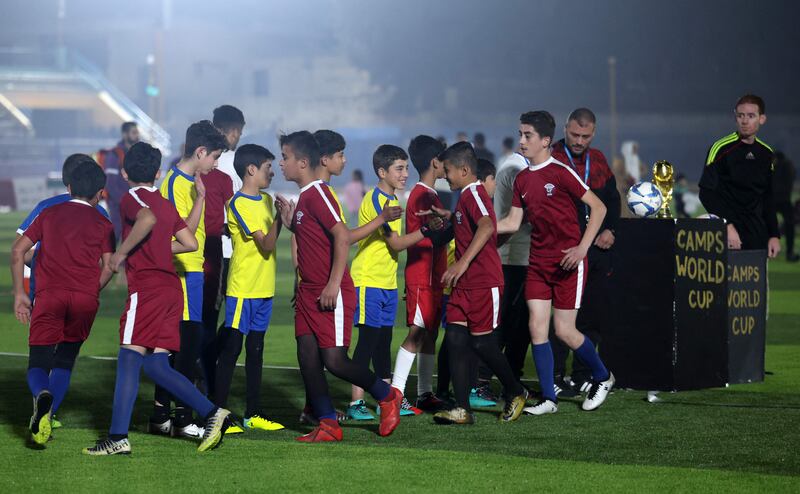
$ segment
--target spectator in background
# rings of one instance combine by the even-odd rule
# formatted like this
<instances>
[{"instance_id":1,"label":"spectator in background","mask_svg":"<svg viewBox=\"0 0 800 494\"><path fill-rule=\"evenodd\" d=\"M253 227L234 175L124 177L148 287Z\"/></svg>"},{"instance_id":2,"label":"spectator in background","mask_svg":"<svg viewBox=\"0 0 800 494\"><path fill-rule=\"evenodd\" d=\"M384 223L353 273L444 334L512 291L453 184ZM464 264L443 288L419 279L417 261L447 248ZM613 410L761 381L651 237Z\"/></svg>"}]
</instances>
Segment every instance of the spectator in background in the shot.
<instances>
[{"instance_id":1,"label":"spectator in background","mask_svg":"<svg viewBox=\"0 0 800 494\"><path fill-rule=\"evenodd\" d=\"M501 164L514 153L515 141L513 137L508 136L503 139L502 144L502 152L500 157L498 161Z\"/></svg>"},{"instance_id":2,"label":"spectator in background","mask_svg":"<svg viewBox=\"0 0 800 494\"><path fill-rule=\"evenodd\" d=\"M456 135L456 142L469 142L469 138L466 132L462 131L459 131Z\"/></svg>"},{"instance_id":3,"label":"spectator in background","mask_svg":"<svg viewBox=\"0 0 800 494\"><path fill-rule=\"evenodd\" d=\"M688 181L684 174L681 173L677 175L673 190L673 196L675 203L676 214L678 218L685 218L689 217L687 210L685 198L688 188Z\"/></svg>"},{"instance_id":4,"label":"spectator in background","mask_svg":"<svg viewBox=\"0 0 800 494\"><path fill-rule=\"evenodd\" d=\"M107 177L105 191L109 215L114 228L115 239L121 238L122 226L119 207L121 199L129 189L128 184L119 173L123 167L124 157L127 151L140 140L140 134L136 122L130 121L122 124L121 129L121 139L114 148L99 151L97 155L97 162L103 167Z\"/></svg>"},{"instance_id":5,"label":"spectator in background","mask_svg":"<svg viewBox=\"0 0 800 494\"><path fill-rule=\"evenodd\" d=\"M474 141L473 146L475 150L475 153L478 159L484 159L494 164L495 162L495 158L494 154L486 148L486 142L485 135L479 132L474 135Z\"/></svg>"},{"instance_id":6,"label":"spectator in background","mask_svg":"<svg viewBox=\"0 0 800 494\"><path fill-rule=\"evenodd\" d=\"M440 135L436 137L436 141L437 139L443 146L447 147L447 141L445 137L446 136Z\"/></svg>"},{"instance_id":7,"label":"spectator in background","mask_svg":"<svg viewBox=\"0 0 800 494\"><path fill-rule=\"evenodd\" d=\"M795 225L794 209L791 198L796 172L793 163L787 158L783 152L779 151L775 153L773 180L773 190L775 203L777 212L780 213L783 219L783 231L785 236L786 248L786 258L788 262L797 262L800 258L794 251Z\"/></svg>"},{"instance_id":8,"label":"spectator in background","mask_svg":"<svg viewBox=\"0 0 800 494\"><path fill-rule=\"evenodd\" d=\"M354 218L358 211L363 198L366 193L366 189L364 184L363 173L359 170L353 170L351 180L343 189L342 194L346 208L351 219Z\"/></svg>"},{"instance_id":9,"label":"spectator in background","mask_svg":"<svg viewBox=\"0 0 800 494\"><path fill-rule=\"evenodd\" d=\"M621 150L626 174L627 184L628 187L642 180L642 175L646 173L644 169L644 165L638 154L639 146L636 141L626 141L622 143Z\"/></svg>"}]
</instances>

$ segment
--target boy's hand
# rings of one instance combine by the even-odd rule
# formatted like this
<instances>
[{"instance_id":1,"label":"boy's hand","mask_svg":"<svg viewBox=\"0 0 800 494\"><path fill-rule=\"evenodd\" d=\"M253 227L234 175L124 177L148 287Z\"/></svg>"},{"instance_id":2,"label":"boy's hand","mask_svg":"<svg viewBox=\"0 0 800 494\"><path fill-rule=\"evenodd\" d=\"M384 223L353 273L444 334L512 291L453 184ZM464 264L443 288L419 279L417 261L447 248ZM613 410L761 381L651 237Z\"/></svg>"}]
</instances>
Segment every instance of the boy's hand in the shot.
<instances>
[{"instance_id":1,"label":"boy's hand","mask_svg":"<svg viewBox=\"0 0 800 494\"><path fill-rule=\"evenodd\" d=\"M321 293L318 301L321 309L325 311L333 310L336 308L337 300L339 292L339 286L333 285L329 283L325 287Z\"/></svg>"},{"instance_id":2,"label":"boy's hand","mask_svg":"<svg viewBox=\"0 0 800 494\"><path fill-rule=\"evenodd\" d=\"M442 277L442 282L445 287L455 287L458 281L463 274L466 270L467 266L459 260L449 267Z\"/></svg>"},{"instance_id":3,"label":"boy's hand","mask_svg":"<svg viewBox=\"0 0 800 494\"><path fill-rule=\"evenodd\" d=\"M427 225L429 229L435 230L439 230L443 228L445 223L443 219L440 216L432 215L428 221Z\"/></svg>"},{"instance_id":4,"label":"boy's hand","mask_svg":"<svg viewBox=\"0 0 800 494\"><path fill-rule=\"evenodd\" d=\"M569 271L575 269L578 265L585 257L587 253L586 249L584 249L580 245L576 246L562 251L565 255L560 262L560 266L564 269Z\"/></svg>"},{"instance_id":5,"label":"boy's hand","mask_svg":"<svg viewBox=\"0 0 800 494\"><path fill-rule=\"evenodd\" d=\"M292 201L290 201L280 195L276 195L275 204L277 210L284 225L290 226L292 221L293 213L294 215L295 203Z\"/></svg>"},{"instance_id":6,"label":"boy's hand","mask_svg":"<svg viewBox=\"0 0 800 494\"><path fill-rule=\"evenodd\" d=\"M197 198L200 199L205 198L206 193L206 189L201 177L198 173L195 177L195 186L197 194Z\"/></svg>"},{"instance_id":7,"label":"boy's hand","mask_svg":"<svg viewBox=\"0 0 800 494\"><path fill-rule=\"evenodd\" d=\"M122 265L125 261L128 255L119 253L120 252L116 252L110 257L109 267L113 272L118 273L122 269Z\"/></svg>"},{"instance_id":8,"label":"boy's hand","mask_svg":"<svg viewBox=\"0 0 800 494\"><path fill-rule=\"evenodd\" d=\"M452 212L446 209L439 208L431 205L431 209L417 212L417 216L433 216L441 218L445 220L449 221L452 215Z\"/></svg>"},{"instance_id":9,"label":"boy's hand","mask_svg":"<svg viewBox=\"0 0 800 494\"><path fill-rule=\"evenodd\" d=\"M381 215L385 222L388 223L394 221L402 217L402 208L398 206L389 206L389 198L384 203Z\"/></svg>"},{"instance_id":10,"label":"boy's hand","mask_svg":"<svg viewBox=\"0 0 800 494\"><path fill-rule=\"evenodd\" d=\"M29 297L25 292L15 294L14 299L14 310L17 320L24 324L30 324L31 309L32 305Z\"/></svg>"},{"instance_id":11,"label":"boy's hand","mask_svg":"<svg viewBox=\"0 0 800 494\"><path fill-rule=\"evenodd\" d=\"M605 250L610 249L613 245L615 241L615 234L608 229L606 229L600 233L595 240L594 245L601 249Z\"/></svg>"}]
</instances>

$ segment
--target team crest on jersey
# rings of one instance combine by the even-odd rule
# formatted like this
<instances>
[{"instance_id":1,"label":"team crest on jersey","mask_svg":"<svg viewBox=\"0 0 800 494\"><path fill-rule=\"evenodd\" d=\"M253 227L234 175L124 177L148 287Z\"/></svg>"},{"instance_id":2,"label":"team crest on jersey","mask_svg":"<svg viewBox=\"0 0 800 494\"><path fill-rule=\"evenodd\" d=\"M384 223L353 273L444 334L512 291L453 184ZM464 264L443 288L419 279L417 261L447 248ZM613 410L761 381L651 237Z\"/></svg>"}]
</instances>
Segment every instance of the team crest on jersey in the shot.
<instances>
[{"instance_id":1,"label":"team crest on jersey","mask_svg":"<svg viewBox=\"0 0 800 494\"><path fill-rule=\"evenodd\" d=\"M301 221L304 214L302 211L297 211L296 216L296 224L301 224Z\"/></svg>"},{"instance_id":2,"label":"team crest on jersey","mask_svg":"<svg viewBox=\"0 0 800 494\"><path fill-rule=\"evenodd\" d=\"M461 224L462 222L462 214L460 211L456 211L455 215L457 224Z\"/></svg>"},{"instance_id":3,"label":"team crest on jersey","mask_svg":"<svg viewBox=\"0 0 800 494\"><path fill-rule=\"evenodd\" d=\"M548 183L544 185L545 190L548 197L553 196L553 193L555 189L555 185L552 184L552 183Z\"/></svg>"}]
</instances>

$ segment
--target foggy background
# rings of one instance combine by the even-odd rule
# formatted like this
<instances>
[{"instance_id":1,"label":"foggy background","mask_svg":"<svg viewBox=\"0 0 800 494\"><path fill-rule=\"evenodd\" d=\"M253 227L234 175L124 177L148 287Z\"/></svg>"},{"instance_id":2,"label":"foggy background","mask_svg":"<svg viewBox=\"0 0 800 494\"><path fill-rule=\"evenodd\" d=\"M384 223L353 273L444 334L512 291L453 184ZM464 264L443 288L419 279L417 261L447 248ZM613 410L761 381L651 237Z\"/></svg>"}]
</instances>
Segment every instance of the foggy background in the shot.
<instances>
[{"instance_id":1,"label":"foggy background","mask_svg":"<svg viewBox=\"0 0 800 494\"><path fill-rule=\"evenodd\" d=\"M637 140L644 163L667 159L692 180L698 180L709 144L735 129L732 111L738 96L751 91L765 98L769 118L759 137L791 158L800 156L800 102L795 87L800 65L796 21L800 8L791 1L530 1L420 1L308 0L301 2L241 0L140 0L127 2L79 0L3 0L0 21L0 179L39 176L59 170L65 155L112 147L119 138L120 112L138 108L155 123L149 141L157 139L174 157L190 122L211 118L212 108L229 103L243 110L247 123L241 143L259 142L278 156L277 133L328 128L340 131L348 140L348 168L333 184L345 184L354 168L363 169L369 185L375 181L370 157L377 144L390 143L406 148L410 138L419 133L442 135L452 144L458 131L486 133L488 148L499 156L502 137L515 136L520 112L545 108L557 116L557 140L568 112L587 105L599 116L594 146L613 159L624 140ZM612 136L611 89L616 95L616 137ZM98 103L98 95L104 92L116 103ZM287 187L277 172L275 188ZM613 89L609 58L615 58Z\"/></svg>"}]
</instances>

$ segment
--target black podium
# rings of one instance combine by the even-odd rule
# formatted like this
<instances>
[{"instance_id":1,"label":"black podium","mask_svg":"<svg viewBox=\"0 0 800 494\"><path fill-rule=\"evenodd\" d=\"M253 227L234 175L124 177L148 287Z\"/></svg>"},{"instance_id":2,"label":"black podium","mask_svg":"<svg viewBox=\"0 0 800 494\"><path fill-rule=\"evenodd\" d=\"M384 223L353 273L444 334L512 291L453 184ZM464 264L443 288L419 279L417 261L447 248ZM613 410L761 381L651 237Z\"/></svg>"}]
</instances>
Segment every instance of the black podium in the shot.
<instances>
[{"instance_id":1,"label":"black podium","mask_svg":"<svg viewBox=\"0 0 800 494\"><path fill-rule=\"evenodd\" d=\"M646 390L688 390L723 386L728 383L763 381L763 365L766 304L766 257L764 251L728 252L725 224L720 220L694 219L622 219L616 233L612 290L613 307L603 328L604 337L600 349L604 361L614 373L619 387Z\"/></svg>"}]
</instances>

